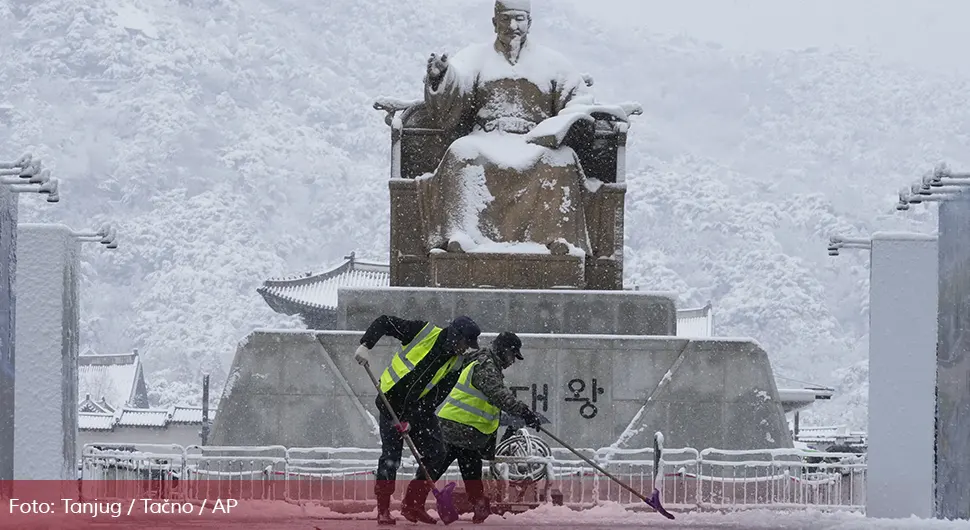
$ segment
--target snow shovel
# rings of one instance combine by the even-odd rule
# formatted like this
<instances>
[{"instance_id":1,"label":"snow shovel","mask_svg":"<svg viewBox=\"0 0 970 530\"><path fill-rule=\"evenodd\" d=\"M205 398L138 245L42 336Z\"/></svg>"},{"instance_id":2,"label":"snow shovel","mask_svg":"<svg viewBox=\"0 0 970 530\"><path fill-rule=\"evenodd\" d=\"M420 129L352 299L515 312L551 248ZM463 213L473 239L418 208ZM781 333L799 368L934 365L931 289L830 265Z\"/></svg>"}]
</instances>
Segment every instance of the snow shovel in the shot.
<instances>
[{"instance_id":1,"label":"snow shovel","mask_svg":"<svg viewBox=\"0 0 970 530\"><path fill-rule=\"evenodd\" d=\"M431 486L433 494L436 499L436 510L442 522L447 525L459 519L459 515L453 501L453 491L457 485L453 482L448 483L442 490L438 490L430 476L423 462L422 457L413 443L406 429L407 423L401 434L418 463L420 468ZM384 405L390 414L395 427L401 425L400 421L380 387L379 381L375 377L369 367L369 363L362 364L376 389Z\"/></svg>"},{"instance_id":2,"label":"snow shovel","mask_svg":"<svg viewBox=\"0 0 970 530\"><path fill-rule=\"evenodd\" d=\"M541 426L539 430L547 435L562 446L577 456L598 471L640 499L657 512L669 519L675 519L674 515L665 510L660 501L659 490L656 485L657 476L659 472L660 446L658 437L655 437L654 448L654 488L652 494L649 498L636 491L631 487L614 476L566 443L550 432Z\"/></svg>"}]
</instances>

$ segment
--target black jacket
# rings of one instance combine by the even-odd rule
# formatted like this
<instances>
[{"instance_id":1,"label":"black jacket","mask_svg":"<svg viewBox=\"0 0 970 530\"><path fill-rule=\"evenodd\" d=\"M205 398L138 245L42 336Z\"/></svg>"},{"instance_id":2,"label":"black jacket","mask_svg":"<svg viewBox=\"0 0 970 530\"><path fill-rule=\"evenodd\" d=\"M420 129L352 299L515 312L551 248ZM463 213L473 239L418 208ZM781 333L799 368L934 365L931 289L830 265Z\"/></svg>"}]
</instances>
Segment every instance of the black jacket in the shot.
<instances>
[{"instance_id":1,"label":"black jacket","mask_svg":"<svg viewBox=\"0 0 970 530\"><path fill-rule=\"evenodd\" d=\"M434 414L437 407L448 395L458 379L462 364L461 358L451 372L443 379L423 398L418 398L424 389L431 381L435 373L452 358L458 354L455 348L460 336L455 330L445 327L441 332L427 355L404 377L385 394L397 415L406 417L421 413ZM428 323L427 321L402 319L395 316L383 315L373 321L359 342L372 349L383 336L393 337L403 344L409 344ZM377 401L379 409L383 410L383 405L378 396ZM373 375L380 377L383 369Z\"/></svg>"}]
</instances>

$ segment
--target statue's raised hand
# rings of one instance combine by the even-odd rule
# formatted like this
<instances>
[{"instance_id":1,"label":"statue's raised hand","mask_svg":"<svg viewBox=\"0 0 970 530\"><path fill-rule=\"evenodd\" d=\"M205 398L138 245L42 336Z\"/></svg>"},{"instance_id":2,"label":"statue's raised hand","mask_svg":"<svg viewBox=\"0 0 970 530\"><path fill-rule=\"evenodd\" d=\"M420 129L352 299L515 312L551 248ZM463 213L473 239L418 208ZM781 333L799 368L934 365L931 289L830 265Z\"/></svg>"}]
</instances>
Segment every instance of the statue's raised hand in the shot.
<instances>
[{"instance_id":1,"label":"statue's raised hand","mask_svg":"<svg viewBox=\"0 0 970 530\"><path fill-rule=\"evenodd\" d=\"M433 53L432 53L428 59L427 68L427 81L434 86L438 85L448 68L448 55L443 53L440 57Z\"/></svg>"}]
</instances>

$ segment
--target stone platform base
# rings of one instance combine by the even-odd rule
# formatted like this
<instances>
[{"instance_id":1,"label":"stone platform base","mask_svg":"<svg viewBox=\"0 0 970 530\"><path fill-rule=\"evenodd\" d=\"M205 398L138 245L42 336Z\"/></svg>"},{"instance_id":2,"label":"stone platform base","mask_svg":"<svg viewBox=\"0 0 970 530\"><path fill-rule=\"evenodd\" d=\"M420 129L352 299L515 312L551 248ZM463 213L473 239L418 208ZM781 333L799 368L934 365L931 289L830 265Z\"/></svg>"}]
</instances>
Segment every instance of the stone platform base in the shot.
<instances>
[{"instance_id":1,"label":"stone platform base","mask_svg":"<svg viewBox=\"0 0 970 530\"><path fill-rule=\"evenodd\" d=\"M493 253L456 253L434 252L429 255L429 259L432 285L438 287L494 288L509 289L540 289L563 288L582 289L586 287L584 258L570 255L558 256L547 254Z\"/></svg>"},{"instance_id":2,"label":"stone platform base","mask_svg":"<svg viewBox=\"0 0 970 530\"><path fill-rule=\"evenodd\" d=\"M364 331L379 315L388 314L404 318L428 320L442 326L458 315L468 315L477 321L484 331L498 332L507 330L519 333L676 336L676 310L674 294L630 291L460 289L402 287L382 288L342 288L338 289L337 329Z\"/></svg>"},{"instance_id":3,"label":"stone platform base","mask_svg":"<svg viewBox=\"0 0 970 530\"><path fill-rule=\"evenodd\" d=\"M753 340L691 339L672 337L620 337L523 334L523 359L505 372L506 383L519 399L551 420L550 431L578 448L599 448L614 444L622 448L650 448L654 431L663 431L667 448L771 449L793 447L767 354ZM223 446L352 447L372 448L381 446L374 424L376 391L365 372L352 358L360 337L360 332L256 330L238 348L215 420L210 444ZM373 368L379 375L400 343L386 336L373 350ZM491 343L494 333L483 334L481 344Z\"/></svg>"}]
</instances>

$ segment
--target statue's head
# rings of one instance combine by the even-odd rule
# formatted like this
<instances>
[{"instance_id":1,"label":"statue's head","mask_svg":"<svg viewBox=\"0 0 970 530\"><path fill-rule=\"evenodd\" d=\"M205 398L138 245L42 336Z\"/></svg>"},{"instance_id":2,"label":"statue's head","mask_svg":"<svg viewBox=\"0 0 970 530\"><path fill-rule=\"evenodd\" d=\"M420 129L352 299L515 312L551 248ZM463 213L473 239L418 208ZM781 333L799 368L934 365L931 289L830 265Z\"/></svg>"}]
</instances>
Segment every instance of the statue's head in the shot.
<instances>
[{"instance_id":1,"label":"statue's head","mask_svg":"<svg viewBox=\"0 0 970 530\"><path fill-rule=\"evenodd\" d=\"M504 45L516 49L520 47L531 27L531 0L496 0L492 22L498 39Z\"/></svg>"}]
</instances>

